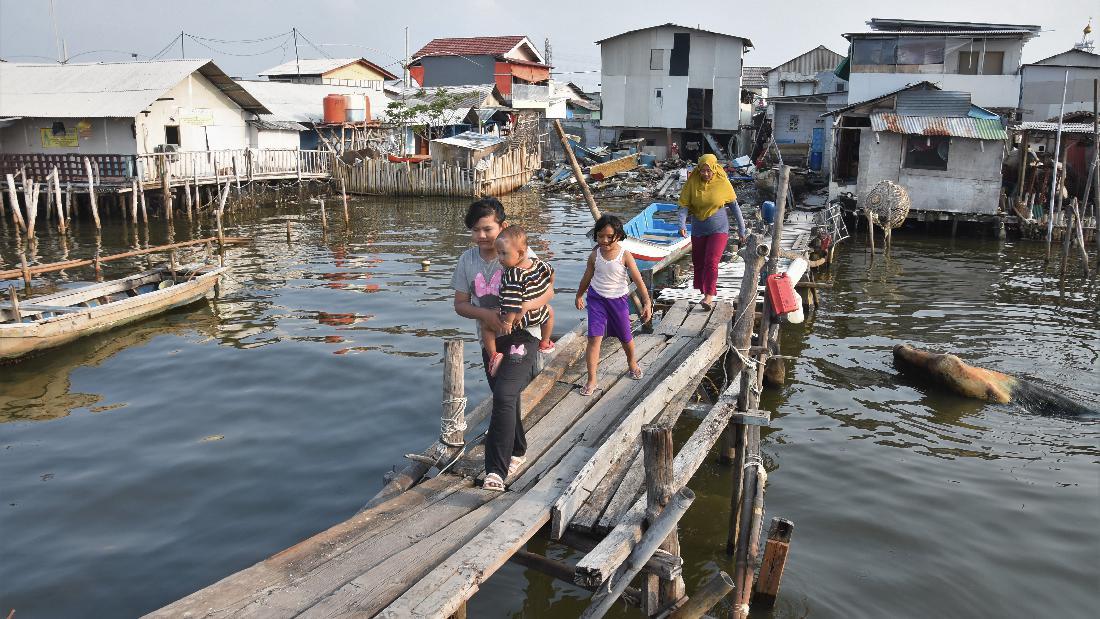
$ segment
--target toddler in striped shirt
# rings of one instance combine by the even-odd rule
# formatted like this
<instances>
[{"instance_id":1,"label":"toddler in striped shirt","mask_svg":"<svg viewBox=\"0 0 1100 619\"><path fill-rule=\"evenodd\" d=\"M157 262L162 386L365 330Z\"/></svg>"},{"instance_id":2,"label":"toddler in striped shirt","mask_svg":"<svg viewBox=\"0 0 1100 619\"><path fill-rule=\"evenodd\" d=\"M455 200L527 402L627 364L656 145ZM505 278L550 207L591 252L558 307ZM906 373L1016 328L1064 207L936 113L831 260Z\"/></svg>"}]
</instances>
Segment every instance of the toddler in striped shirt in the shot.
<instances>
[{"instance_id":1,"label":"toddler in striped shirt","mask_svg":"<svg viewBox=\"0 0 1100 619\"><path fill-rule=\"evenodd\" d=\"M529 254L526 232L519 226L513 225L502 229L495 242L499 261L504 268L500 283L499 299L502 318L510 330L540 327L540 351L549 352L555 348L551 340L553 326L553 310L548 304L529 311L524 311L523 306L525 302L536 299L553 287L554 270L548 263ZM482 325L482 344L489 356L489 375L494 377L503 359L503 353L496 351L496 337L503 334L494 333Z\"/></svg>"}]
</instances>

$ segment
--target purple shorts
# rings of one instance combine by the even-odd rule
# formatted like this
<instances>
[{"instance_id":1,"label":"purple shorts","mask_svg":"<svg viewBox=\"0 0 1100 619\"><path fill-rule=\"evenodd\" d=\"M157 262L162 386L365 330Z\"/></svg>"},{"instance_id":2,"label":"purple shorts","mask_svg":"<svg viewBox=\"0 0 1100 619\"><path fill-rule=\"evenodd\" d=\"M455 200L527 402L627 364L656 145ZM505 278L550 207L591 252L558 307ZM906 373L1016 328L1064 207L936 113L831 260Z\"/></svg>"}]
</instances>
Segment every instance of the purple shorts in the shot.
<instances>
[{"instance_id":1,"label":"purple shorts","mask_svg":"<svg viewBox=\"0 0 1100 619\"><path fill-rule=\"evenodd\" d=\"M609 299L602 296L590 287L587 292L588 337L608 336L615 337L625 344L633 340L629 314L629 295L618 298Z\"/></svg>"}]
</instances>

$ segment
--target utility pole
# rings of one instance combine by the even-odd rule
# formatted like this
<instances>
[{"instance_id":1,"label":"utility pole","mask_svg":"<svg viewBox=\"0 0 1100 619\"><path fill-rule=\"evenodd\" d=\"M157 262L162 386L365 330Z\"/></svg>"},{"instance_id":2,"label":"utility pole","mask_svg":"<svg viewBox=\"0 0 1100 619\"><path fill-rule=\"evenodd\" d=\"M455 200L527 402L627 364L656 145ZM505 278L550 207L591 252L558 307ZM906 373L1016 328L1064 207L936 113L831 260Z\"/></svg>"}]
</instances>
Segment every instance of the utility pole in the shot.
<instances>
[{"instance_id":1,"label":"utility pole","mask_svg":"<svg viewBox=\"0 0 1100 619\"><path fill-rule=\"evenodd\" d=\"M296 67L296 74L300 79L300 61L298 48L297 35L296 27L292 28L292 32L294 40L295 53Z\"/></svg>"},{"instance_id":2,"label":"utility pole","mask_svg":"<svg viewBox=\"0 0 1100 619\"><path fill-rule=\"evenodd\" d=\"M185 32L181 30L180 37L181 59L186 59L185 53L184 42L185 36Z\"/></svg>"}]
</instances>

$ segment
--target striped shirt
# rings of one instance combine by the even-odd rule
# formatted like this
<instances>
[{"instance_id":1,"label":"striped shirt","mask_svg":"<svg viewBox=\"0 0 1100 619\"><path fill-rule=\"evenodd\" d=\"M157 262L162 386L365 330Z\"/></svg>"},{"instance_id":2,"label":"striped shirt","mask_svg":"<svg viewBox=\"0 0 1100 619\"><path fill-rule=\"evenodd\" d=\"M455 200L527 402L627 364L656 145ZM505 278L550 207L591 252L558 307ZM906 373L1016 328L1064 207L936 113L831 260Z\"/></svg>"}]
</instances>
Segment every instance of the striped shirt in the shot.
<instances>
[{"instance_id":1,"label":"striped shirt","mask_svg":"<svg viewBox=\"0 0 1100 619\"><path fill-rule=\"evenodd\" d=\"M526 269L517 267L505 268L500 285L500 309L502 314L513 314L520 313L522 303L536 299L551 288L551 280L554 270L547 262L533 257L531 266ZM549 307L544 306L524 313L520 327L525 328L540 325L549 318Z\"/></svg>"}]
</instances>

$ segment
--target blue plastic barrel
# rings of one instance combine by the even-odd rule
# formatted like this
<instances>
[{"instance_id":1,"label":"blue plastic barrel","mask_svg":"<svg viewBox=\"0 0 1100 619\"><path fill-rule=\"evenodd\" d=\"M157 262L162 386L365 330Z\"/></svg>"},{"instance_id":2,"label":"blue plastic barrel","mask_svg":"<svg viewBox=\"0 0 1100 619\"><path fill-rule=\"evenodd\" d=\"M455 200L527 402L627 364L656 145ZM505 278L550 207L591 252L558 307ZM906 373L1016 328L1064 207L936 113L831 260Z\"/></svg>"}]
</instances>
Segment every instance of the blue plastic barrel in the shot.
<instances>
[{"instance_id":1,"label":"blue plastic barrel","mask_svg":"<svg viewBox=\"0 0 1100 619\"><path fill-rule=\"evenodd\" d=\"M761 207L761 214L764 221L769 224L774 223L776 208L774 202L770 201L765 201Z\"/></svg>"}]
</instances>

